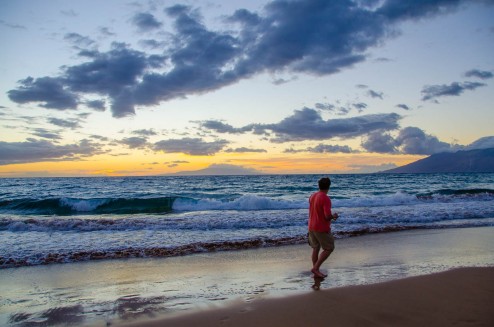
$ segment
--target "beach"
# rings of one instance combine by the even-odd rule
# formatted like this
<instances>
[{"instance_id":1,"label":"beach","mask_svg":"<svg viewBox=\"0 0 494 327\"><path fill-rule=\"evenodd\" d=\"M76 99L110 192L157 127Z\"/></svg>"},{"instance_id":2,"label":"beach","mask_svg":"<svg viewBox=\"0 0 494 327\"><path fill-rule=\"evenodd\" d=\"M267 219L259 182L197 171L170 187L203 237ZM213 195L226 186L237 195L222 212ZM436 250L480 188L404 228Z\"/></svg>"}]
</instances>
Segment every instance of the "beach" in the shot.
<instances>
[{"instance_id":1,"label":"beach","mask_svg":"<svg viewBox=\"0 0 494 327\"><path fill-rule=\"evenodd\" d=\"M477 325L492 321L492 315L489 311L493 304L494 227L421 230L373 234L336 240L336 250L321 269L330 275L322 281L313 279L310 272L310 248L306 244L233 251L209 252L179 257L108 260L34 266L0 270L0 317L2 325L21 326L36 322L40 325L68 324L97 326L139 324L189 325L197 318L205 326L241 325L239 321L247 325L271 326L278 325L296 326L294 315L301 319L311 318L312 298L321 300L320 306L334 309L345 324L354 325L379 325L388 321L388 325L395 325L393 319L413 325L420 321L438 322L435 312L443 312L444 306L456 313L467 311L465 316L445 314L446 318L454 319L460 325L467 323L473 313L480 321ZM315 320L330 321L328 312ZM314 291L313 285L319 282L320 291ZM442 303L454 299L456 305ZM467 269L454 270L462 267L471 267ZM288 319L285 323L277 319ZM456 310L456 306L466 309Z\"/></svg>"},{"instance_id":2,"label":"beach","mask_svg":"<svg viewBox=\"0 0 494 327\"><path fill-rule=\"evenodd\" d=\"M488 268L459 268L445 272L370 285L358 286L349 286L280 299L270 299L257 301L250 304L237 304L226 308L201 312L173 318L150 321L141 321L127 326L248 326L318 326L322 325L339 326L494 326L494 313L491 308L494 301L494 267Z\"/></svg>"}]
</instances>

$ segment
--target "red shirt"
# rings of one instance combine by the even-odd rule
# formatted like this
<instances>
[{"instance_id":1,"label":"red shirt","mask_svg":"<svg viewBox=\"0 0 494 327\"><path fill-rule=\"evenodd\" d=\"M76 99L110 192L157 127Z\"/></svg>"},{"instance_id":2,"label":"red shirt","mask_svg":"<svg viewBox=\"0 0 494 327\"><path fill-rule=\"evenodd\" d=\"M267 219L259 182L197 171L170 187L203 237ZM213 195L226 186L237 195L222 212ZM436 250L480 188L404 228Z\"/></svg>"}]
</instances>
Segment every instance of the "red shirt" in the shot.
<instances>
[{"instance_id":1,"label":"red shirt","mask_svg":"<svg viewBox=\"0 0 494 327\"><path fill-rule=\"evenodd\" d=\"M320 191L311 195L309 199L309 218L308 225L309 231L324 232L331 232L331 220L326 220L326 216L331 216L331 201L329 197L326 193Z\"/></svg>"}]
</instances>

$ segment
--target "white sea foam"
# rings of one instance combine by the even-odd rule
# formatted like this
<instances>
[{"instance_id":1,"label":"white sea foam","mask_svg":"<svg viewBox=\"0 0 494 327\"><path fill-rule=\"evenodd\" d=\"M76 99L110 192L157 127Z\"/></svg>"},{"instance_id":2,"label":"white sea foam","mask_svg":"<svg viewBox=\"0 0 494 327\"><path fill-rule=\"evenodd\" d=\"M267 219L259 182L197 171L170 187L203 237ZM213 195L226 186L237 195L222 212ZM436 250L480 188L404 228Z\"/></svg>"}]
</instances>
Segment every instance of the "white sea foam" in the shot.
<instances>
[{"instance_id":1,"label":"white sea foam","mask_svg":"<svg viewBox=\"0 0 494 327\"><path fill-rule=\"evenodd\" d=\"M80 212L89 212L93 211L100 206L108 202L108 200L106 199L79 199L65 198L61 198L60 201L60 205L68 207L75 211Z\"/></svg>"},{"instance_id":2,"label":"white sea foam","mask_svg":"<svg viewBox=\"0 0 494 327\"><path fill-rule=\"evenodd\" d=\"M306 201L292 201L282 200L252 195L245 195L230 201L222 201L215 199L204 199L198 200L182 198L176 199L173 204L173 210L182 211L193 211L216 210L270 210L293 209L300 209L307 208L308 205Z\"/></svg>"}]
</instances>

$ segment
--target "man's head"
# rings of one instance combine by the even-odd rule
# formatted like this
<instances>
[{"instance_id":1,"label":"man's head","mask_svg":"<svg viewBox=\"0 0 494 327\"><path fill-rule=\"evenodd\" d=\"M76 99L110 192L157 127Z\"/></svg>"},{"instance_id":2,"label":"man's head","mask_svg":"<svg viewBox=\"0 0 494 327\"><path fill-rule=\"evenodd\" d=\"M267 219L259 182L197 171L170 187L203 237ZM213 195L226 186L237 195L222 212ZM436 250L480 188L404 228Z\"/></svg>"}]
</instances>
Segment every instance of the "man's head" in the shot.
<instances>
[{"instance_id":1,"label":"man's head","mask_svg":"<svg viewBox=\"0 0 494 327\"><path fill-rule=\"evenodd\" d=\"M330 178L326 177L322 178L318 181L319 189L322 191L328 191L330 187L331 183Z\"/></svg>"}]
</instances>

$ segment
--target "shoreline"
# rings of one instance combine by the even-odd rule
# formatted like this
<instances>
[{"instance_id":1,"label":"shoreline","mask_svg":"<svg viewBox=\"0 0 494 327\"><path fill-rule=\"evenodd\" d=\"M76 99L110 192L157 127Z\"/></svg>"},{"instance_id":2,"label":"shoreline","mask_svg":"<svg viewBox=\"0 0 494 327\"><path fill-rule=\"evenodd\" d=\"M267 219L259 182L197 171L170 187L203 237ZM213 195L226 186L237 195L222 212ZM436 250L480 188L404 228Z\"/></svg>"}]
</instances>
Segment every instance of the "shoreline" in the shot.
<instances>
[{"instance_id":1,"label":"shoreline","mask_svg":"<svg viewBox=\"0 0 494 327\"><path fill-rule=\"evenodd\" d=\"M310 271L310 248L304 244L226 252L204 253L181 257L159 258L145 258L86 262L69 264L26 267L0 270L0 325L19 325L42 321L48 325L70 322L77 325L103 326L145 322L152 318L170 318L178 314L192 315L201 312L239 305L249 306L272 299L276 300L315 293L311 287L314 283ZM460 267L494 267L494 227L418 230L373 234L336 240L336 249L321 269L331 275L320 283L321 290L350 286L380 283L414 276L427 275Z\"/></svg>"},{"instance_id":2,"label":"shoreline","mask_svg":"<svg viewBox=\"0 0 494 327\"><path fill-rule=\"evenodd\" d=\"M249 303L236 303L224 308L202 311L170 317L151 320L144 320L119 326L132 327L136 326L151 327L168 325L173 326L308 326L317 326L329 323L335 326L421 326L427 325L438 326L492 326L494 322L494 313L491 308L494 301L494 267L477 267L475 268L457 268L443 272L366 285L342 287L275 299L262 299Z\"/></svg>"}]
</instances>

